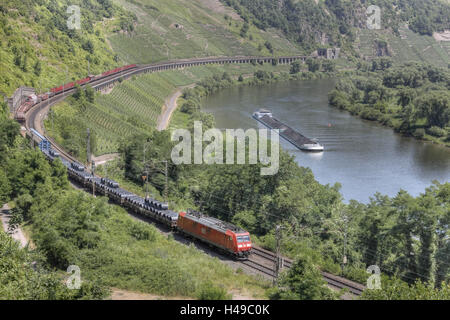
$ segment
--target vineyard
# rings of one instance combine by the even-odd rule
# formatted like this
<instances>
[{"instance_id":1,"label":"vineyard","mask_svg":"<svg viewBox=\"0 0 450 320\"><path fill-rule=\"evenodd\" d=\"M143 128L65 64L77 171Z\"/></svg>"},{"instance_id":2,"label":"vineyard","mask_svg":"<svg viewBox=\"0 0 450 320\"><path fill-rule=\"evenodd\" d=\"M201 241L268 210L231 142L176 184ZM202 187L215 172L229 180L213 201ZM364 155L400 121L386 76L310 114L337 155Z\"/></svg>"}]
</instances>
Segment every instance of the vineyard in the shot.
<instances>
[{"instance_id":1,"label":"vineyard","mask_svg":"<svg viewBox=\"0 0 450 320\"><path fill-rule=\"evenodd\" d=\"M360 30L359 39L357 46L361 54L368 57L373 57L375 54L375 40L382 40L387 42L392 55L395 61L400 62L415 61L429 63L437 66L446 68L448 65L450 51L449 50L449 44L444 42L438 43L433 37L420 35L415 33L404 27L399 29L400 37L394 36L394 35L384 31L364 30Z\"/></svg>"},{"instance_id":2,"label":"vineyard","mask_svg":"<svg viewBox=\"0 0 450 320\"><path fill-rule=\"evenodd\" d=\"M121 138L125 138L139 131L147 131L152 129L156 126L156 122L166 98L176 87L156 74L143 75L138 79L124 82L114 88L110 94L97 96L95 104L90 105L84 116L88 125L96 131L97 137L97 148L96 153L101 154L117 151L118 146Z\"/></svg>"},{"instance_id":3,"label":"vineyard","mask_svg":"<svg viewBox=\"0 0 450 320\"><path fill-rule=\"evenodd\" d=\"M224 7L216 0L201 1L183 0L154 0L150 3L145 0L136 0L132 1L116 0L127 10L136 14L138 20L136 26L132 32L111 34L108 38L114 52L118 54L122 61L137 63L149 63L182 58L215 56L256 55L269 55L270 53L264 46L265 41L270 41L277 55L284 55L297 54L299 49L285 38L279 31L269 29L264 32L251 25L245 38L239 35L244 22L233 9ZM262 45L262 49L258 48Z\"/></svg>"}]
</instances>

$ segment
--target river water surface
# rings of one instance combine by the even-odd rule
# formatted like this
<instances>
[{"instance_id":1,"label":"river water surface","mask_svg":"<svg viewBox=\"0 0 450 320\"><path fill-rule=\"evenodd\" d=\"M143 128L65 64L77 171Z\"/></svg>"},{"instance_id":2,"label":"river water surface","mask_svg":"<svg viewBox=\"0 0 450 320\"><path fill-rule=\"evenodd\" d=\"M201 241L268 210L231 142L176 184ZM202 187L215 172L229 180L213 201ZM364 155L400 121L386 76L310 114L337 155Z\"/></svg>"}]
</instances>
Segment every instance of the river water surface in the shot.
<instances>
[{"instance_id":1,"label":"river water surface","mask_svg":"<svg viewBox=\"0 0 450 320\"><path fill-rule=\"evenodd\" d=\"M298 150L280 137L281 146L295 157L299 165L311 168L317 180L323 184L342 183L341 192L346 200L354 199L366 203L377 191L394 197L401 188L415 196L423 192L435 179L441 182L450 182L450 149L418 141L395 133L392 129L383 127L375 123L362 120L347 113L328 106L327 93L334 88L335 81L331 79L320 80L284 82L256 87L244 86L223 90L207 98L201 110L214 114L217 128L257 128L262 125L252 118L253 111L263 107L270 109L274 116L310 138L317 138L326 150L320 154L306 153Z\"/></svg>"}]
</instances>

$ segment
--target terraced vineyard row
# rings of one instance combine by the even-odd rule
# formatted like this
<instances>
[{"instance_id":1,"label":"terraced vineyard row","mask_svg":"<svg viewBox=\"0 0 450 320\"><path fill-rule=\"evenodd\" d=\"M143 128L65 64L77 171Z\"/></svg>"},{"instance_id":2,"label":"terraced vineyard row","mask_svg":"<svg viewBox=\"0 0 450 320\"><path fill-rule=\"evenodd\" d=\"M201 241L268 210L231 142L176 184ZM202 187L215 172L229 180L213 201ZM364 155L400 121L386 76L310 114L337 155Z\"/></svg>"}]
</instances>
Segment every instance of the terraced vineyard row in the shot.
<instances>
[{"instance_id":1,"label":"terraced vineyard row","mask_svg":"<svg viewBox=\"0 0 450 320\"><path fill-rule=\"evenodd\" d=\"M376 39L382 39L387 41L396 61L401 62L414 61L430 63L442 67L447 67L449 59L448 43L439 43L432 37L419 35L406 28L400 28L400 37L384 32L379 32L372 30L360 30L358 46L359 50L363 55L371 57L375 56L375 49L374 45Z\"/></svg>"},{"instance_id":2,"label":"terraced vineyard row","mask_svg":"<svg viewBox=\"0 0 450 320\"><path fill-rule=\"evenodd\" d=\"M175 90L175 86L165 79L156 74L149 74L141 76L134 80L126 81L116 86L110 94L97 96L94 104L89 104L82 116L83 120L86 125L94 130L97 138L97 154L103 154L117 151L120 140L129 136L137 132L144 132L156 126L156 122L166 98Z\"/></svg>"}]
</instances>

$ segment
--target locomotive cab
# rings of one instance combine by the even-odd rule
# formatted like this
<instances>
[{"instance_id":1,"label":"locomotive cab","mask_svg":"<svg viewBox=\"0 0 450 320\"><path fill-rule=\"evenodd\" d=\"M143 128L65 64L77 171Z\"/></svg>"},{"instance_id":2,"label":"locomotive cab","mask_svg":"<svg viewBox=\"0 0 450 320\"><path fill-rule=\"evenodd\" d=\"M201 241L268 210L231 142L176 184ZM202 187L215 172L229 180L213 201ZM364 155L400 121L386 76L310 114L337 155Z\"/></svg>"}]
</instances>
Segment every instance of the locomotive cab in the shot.
<instances>
[{"instance_id":1,"label":"locomotive cab","mask_svg":"<svg viewBox=\"0 0 450 320\"><path fill-rule=\"evenodd\" d=\"M251 242L249 233L245 233L241 234L236 234L237 252L239 257L245 258L249 256L251 252L252 244Z\"/></svg>"}]
</instances>

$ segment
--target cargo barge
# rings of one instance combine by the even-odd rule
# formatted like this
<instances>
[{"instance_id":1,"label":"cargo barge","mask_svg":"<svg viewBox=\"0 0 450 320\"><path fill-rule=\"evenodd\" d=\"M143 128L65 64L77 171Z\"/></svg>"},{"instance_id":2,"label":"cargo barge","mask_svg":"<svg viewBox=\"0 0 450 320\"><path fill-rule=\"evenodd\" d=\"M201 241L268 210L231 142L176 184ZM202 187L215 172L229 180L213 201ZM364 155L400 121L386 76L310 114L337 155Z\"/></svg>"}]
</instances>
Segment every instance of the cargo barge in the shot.
<instances>
[{"instance_id":1,"label":"cargo barge","mask_svg":"<svg viewBox=\"0 0 450 320\"><path fill-rule=\"evenodd\" d=\"M253 118L260 122L266 126L271 129L279 129L279 135L285 139L299 149L304 151L315 152L324 152L324 146L315 141L304 136L297 131L288 126L277 119L273 117L272 113L266 109L261 109L253 113Z\"/></svg>"}]
</instances>

